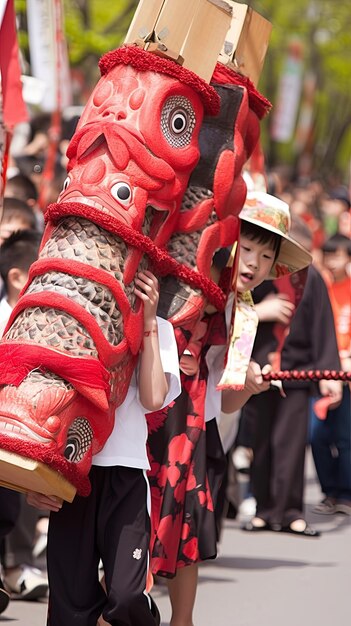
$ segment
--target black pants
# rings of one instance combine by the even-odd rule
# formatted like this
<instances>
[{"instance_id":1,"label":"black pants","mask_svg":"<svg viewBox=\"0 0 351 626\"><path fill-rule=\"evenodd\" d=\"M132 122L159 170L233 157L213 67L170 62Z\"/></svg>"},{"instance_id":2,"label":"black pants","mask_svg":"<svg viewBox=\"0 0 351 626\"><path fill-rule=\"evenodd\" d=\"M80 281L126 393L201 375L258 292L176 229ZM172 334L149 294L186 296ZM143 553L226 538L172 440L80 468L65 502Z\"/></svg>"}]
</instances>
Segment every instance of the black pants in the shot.
<instances>
[{"instance_id":1,"label":"black pants","mask_svg":"<svg viewBox=\"0 0 351 626\"><path fill-rule=\"evenodd\" d=\"M1 487L0 488L0 541L15 527L20 513L21 501L20 493Z\"/></svg>"},{"instance_id":2,"label":"black pants","mask_svg":"<svg viewBox=\"0 0 351 626\"><path fill-rule=\"evenodd\" d=\"M8 534L15 526L20 513L20 493L4 488L0 487L0 559L3 565L4 564L5 548L5 538Z\"/></svg>"},{"instance_id":3,"label":"black pants","mask_svg":"<svg viewBox=\"0 0 351 626\"><path fill-rule=\"evenodd\" d=\"M252 397L243 409L242 415L244 419L250 420L253 427L254 435L252 442L254 456L251 472L252 490L257 502L257 515L269 523L286 526L297 519L304 517L303 506L305 451L307 442L309 399L309 389L290 388L287 393L287 398L280 398L278 391L269 391Z\"/></svg>"},{"instance_id":4,"label":"black pants","mask_svg":"<svg viewBox=\"0 0 351 626\"><path fill-rule=\"evenodd\" d=\"M92 492L87 498L77 496L71 504L65 502L60 512L50 514L48 541L48 570L50 590L48 617L48 626L95 626L100 613L113 626L156 626L150 608L150 598L145 594L150 534L150 522L147 506L147 484L143 470L120 467L93 467L90 473ZM99 582L98 568L100 557L104 567L107 596Z\"/></svg>"},{"instance_id":5,"label":"black pants","mask_svg":"<svg viewBox=\"0 0 351 626\"><path fill-rule=\"evenodd\" d=\"M20 502L19 515L15 527L7 536L5 540L5 556L4 561L5 567L15 567L24 564L32 566L34 561L32 552L35 539L36 527L39 517L39 511L33 507L27 504L24 494L16 494L20 496Z\"/></svg>"}]
</instances>

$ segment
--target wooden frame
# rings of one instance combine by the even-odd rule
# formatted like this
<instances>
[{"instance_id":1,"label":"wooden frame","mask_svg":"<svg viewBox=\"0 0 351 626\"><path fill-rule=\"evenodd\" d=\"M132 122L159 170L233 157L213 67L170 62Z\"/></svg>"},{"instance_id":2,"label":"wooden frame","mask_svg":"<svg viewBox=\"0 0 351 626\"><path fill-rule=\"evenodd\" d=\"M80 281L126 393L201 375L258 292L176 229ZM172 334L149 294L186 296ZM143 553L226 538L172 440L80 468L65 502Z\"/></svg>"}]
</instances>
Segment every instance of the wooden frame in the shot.
<instances>
[{"instance_id":1,"label":"wooden frame","mask_svg":"<svg viewBox=\"0 0 351 626\"><path fill-rule=\"evenodd\" d=\"M71 503L76 495L76 488L70 483L60 474L41 462L31 459L0 449L0 485L19 492L35 491L47 495L59 497Z\"/></svg>"}]
</instances>

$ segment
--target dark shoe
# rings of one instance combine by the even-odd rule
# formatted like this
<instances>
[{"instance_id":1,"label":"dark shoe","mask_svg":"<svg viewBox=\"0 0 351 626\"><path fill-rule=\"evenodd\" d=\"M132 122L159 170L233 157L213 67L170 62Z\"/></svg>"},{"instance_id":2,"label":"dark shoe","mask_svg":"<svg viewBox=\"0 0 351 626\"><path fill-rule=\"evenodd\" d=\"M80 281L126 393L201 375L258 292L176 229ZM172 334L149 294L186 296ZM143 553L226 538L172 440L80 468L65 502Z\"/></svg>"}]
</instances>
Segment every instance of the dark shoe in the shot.
<instances>
[{"instance_id":1,"label":"dark shoe","mask_svg":"<svg viewBox=\"0 0 351 626\"><path fill-rule=\"evenodd\" d=\"M260 532L272 530L269 524L267 523L262 524L264 525L258 525L254 524L252 520L246 522L241 526L241 530L247 531L250 532Z\"/></svg>"},{"instance_id":2,"label":"dark shoe","mask_svg":"<svg viewBox=\"0 0 351 626\"><path fill-rule=\"evenodd\" d=\"M8 605L10 600L10 596L8 592L5 590L1 579L0 580L0 614L4 612L6 609Z\"/></svg>"},{"instance_id":3,"label":"dark shoe","mask_svg":"<svg viewBox=\"0 0 351 626\"><path fill-rule=\"evenodd\" d=\"M321 533L318 531L312 528L306 523L305 527L302 531L296 530L291 527L291 525L284 527L282 527L280 532L288 533L293 534L298 536L315 537L320 537Z\"/></svg>"}]
</instances>

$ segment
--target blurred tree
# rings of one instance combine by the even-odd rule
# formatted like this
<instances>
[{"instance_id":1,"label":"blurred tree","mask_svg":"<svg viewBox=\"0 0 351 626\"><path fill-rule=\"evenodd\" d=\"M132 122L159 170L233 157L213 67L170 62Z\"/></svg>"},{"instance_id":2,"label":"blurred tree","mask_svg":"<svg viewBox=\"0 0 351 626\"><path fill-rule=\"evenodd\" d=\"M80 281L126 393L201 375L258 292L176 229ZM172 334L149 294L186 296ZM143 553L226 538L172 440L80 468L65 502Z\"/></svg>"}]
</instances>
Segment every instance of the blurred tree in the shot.
<instances>
[{"instance_id":1,"label":"blurred tree","mask_svg":"<svg viewBox=\"0 0 351 626\"><path fill-rule=\"evenodd\" d=\"M274 0L253 0L248 3L274 25L259 89L275 104L277 87L289 39L297 36L304 45L304 60L305 72L313 73L316 81L316 90L313 115L313 135L306 149L312 153L313 169L324 176L337 168L347 177L351 151L351 92L350 87L351 61L351 16L349 0L339 0L335 2L327 2L323 0L295 0L291 3L281 2ZM268 164L273 165L282 160L292 162L298 158L292 141L287 145L279 145L268 139L269 132L266 128L264 143ZM267 121L268 127L272 119L272 114Z\"/></svg>"},{"instance_id":2,"label":"blurred tree","mask_svg":"<svg viewBox=\"0 0 351 626\"><path fill-rule=\"evenodd\" d=\"M66 34L68 43L70 60L73 66L78 65L82 68L87 79L96 72L97 62L102 54L119 46L123 40L132 19L138 0L114 0L106 2L99 0L64 0Z\"/></svg>"},{"instance_id":3,"label":"blurred tree","mask_svg":"<svg viewBox=\"0 0 351 626\"><path fill-rule=\"evenodd\" d=\"M95 84L99 75L98 62L100 56L106 52L119 46L123 40L133 16L138 0L110 0L106 2L99 0L63 0L65 20L65 29L71 67L78 67L82 73L86 85L89 89ZM20 41L21 49L29 61L26 12L26 0L15 0L16 11L19 21Z\"/></svg>"},{"instance_id":4,"label":"blurred tree","mask_svg":"<svg viewBox=\"0 0 351 626\"><path fill-rule=\"evenodd\" d=\"M273 30L259 89L275 104L279 79L290 38L298 37L303 44L305 72L313 72L316 80L316 89L313 114L313 134L306 149L312 153L313 168L323 174L336 167L346 174L350 159L351 129L351 93L349 82L351 71L351 23L350 0L327 1L323 0L295 0L289 3L275 0L245 0L248 4L272 22ZM126 33L139 0L64 0L66 34L72 68L79 68L84 85L90 90L98 78L98 59L103 53L120 45ZM269 139L269 126L273 118L271 114L263 125L263 143L268 165L283 161L292 164L300 157L292 140L287 144L278 144ZM25 0L15 0L20 26L20 42L22 48L28 59L28 43L26 37Z\"/></svg>"}]
</instances>

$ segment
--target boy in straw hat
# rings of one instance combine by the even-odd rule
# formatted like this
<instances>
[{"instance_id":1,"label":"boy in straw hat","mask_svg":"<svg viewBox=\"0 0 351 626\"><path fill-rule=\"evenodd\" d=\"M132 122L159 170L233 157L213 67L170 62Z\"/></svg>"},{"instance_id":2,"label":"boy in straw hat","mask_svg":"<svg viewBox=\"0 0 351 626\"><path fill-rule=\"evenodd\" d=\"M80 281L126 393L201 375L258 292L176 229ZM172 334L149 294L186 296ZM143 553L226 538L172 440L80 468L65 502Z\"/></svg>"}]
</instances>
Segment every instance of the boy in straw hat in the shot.
<instances>
[{"instance_id":1,"label":"boy in straw hat","mask_svg":"<svg viewBox=\"0 0 351 626\"><path fill-rule=\"evenodd\" d=\"M226 367L217 388L222 390L222 410L227 413L238 409L247 401L252 393L260 393L263 380L259 366L250 360L258 322L251 295L251 291L267 279L275 279L299 271L311 263L311 254L288 234L291 224L289 208L286 203L275 197L260 191L253 191L248 193L245 204L239 216L241 220L239 262L236 280L237 300L235 307L234 325L232 329ZM287 315L292 313L291 305L286 303Z\"/></svg>"}]
</instances>

